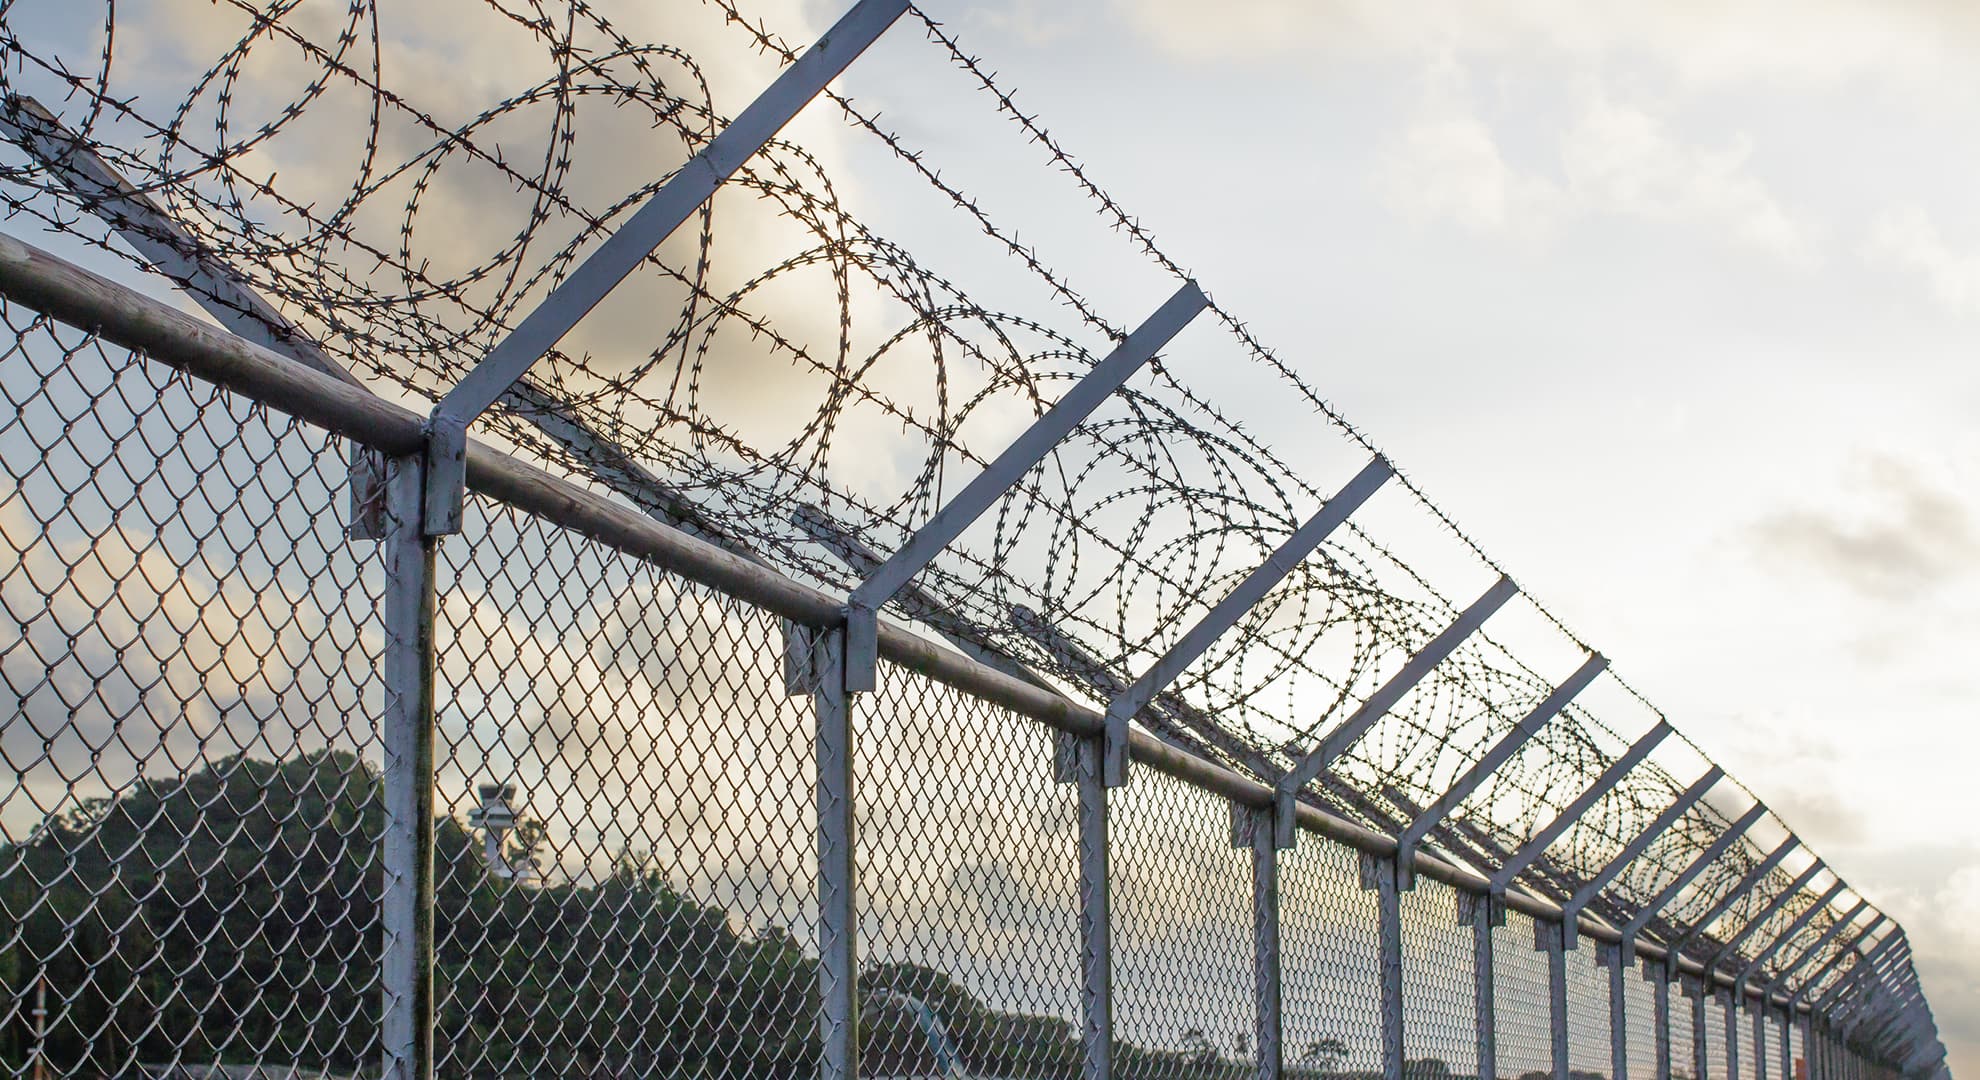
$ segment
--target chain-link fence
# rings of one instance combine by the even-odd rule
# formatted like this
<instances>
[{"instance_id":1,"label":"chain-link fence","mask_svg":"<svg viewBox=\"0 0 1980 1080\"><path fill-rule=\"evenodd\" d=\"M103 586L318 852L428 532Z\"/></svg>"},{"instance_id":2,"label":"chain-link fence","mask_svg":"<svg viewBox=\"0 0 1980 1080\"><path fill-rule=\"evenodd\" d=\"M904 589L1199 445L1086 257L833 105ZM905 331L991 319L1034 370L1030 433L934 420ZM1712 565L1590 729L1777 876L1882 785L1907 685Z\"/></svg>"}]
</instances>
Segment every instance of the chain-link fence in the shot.
<instances>
[{"instance_id":1,"label":"chain-link fence","mask_svg":"<svg viewBox=\"0 0 1980 1080\"><path fill-rule=\"evenodd\" d=\"M0 239L0 540L0 676L15 702L0 731L17 783L0 795L0 1055L13 1075L952 1077L1656 1078L1930 1076L1944 1064L1904 935L1507 573L1234 314L1216 304L944 24L902 0L861 0L807 51L729 0L674 7L432 0L389 20L372 0L94 4L0 3L0 200L93 266L159 274L212 324L12 239ZM869 46L936 111L948 153L1043 154L1076 196L1069 213L1023 171L938 170L929 150L833 86ZM1019 204L1051 225L1043 247L1018 241L989 207ZM1142 294L1170 297L1137 323L1105 312ZM1041 247L1109 284L1081 291ZM452 79L440 52L478 58Z\"/></svg>"},{"instance_id":2,"label":"chain-link fence","mask_svg":"<svg viewBox=\"0 0 1980 1080\"><path fill-rule=\"evenodd\" d=\"M9 639L4 681L19 703L0 736L19 781L4 800L5 1058L10 1075L306 1075L579 1076L813 1077L831 1066L829 1022L852 1024L847 1076L1070 1077L1091 1074L1086 962L1097 950L1110 976L1108 1064L1122 1078L1469 1076L1603 1076L1610 1070L1614 929L1587 919L1577 949L1561 950L1557 906L1514 892L1496 928L1486 881L1421 853L1413 889L1394 889L1394 842L1307 807L1292 849L1256 843L1270 794L1249 780L1153 740L1139 741L1129 783L1105 798L1106 945L1090 940L1079 753L1099 743L1098 721L1059 696L887 628L878 690L850 699L851 927L835 931L820 890L833 842L821 831L819 643L833 637L827 598L690 539L665 552L640 539L668 528L632 515L601 525L608 501L509 460L502 481L479 458L459 537L352 540L351 441L257 401L262 384L219 370L211 341L164 349L191 321L102 282L98 301L141 309L161 327L149 341L57 302L35 311L26 282L59 262L12 244L0 379L13 416L0 433ZM1705 1077L1884 1076L1820 1018L1750 994L1728 1015L1724 987L1698 1011L1696 963L1664 982L1666 950L1640 941L1621 1004L1630 1076L1693 1076L1699 1020ZM422 768L393 751L391 583L393 544L433 550L433 605L412 604L415 648L430 649L431 828L387 811L389 774ZM426 893L400 886L386 855L393 830L423 835L433 866ZM857 970L852 1009L835 1018L822 950L844 932ZM388 1015L404 1001L425 1014L394 1034ZM1261 1021L1260 972L1275 979L1277 1007ZM388 943L393 907L408 910L404 946ZM386 953L402 946L417 960L395 976ZM279 358L219 339L278 373ZM246 387L232 393L174 367ZM1261 901L1260 857L1274 867Z\"/></svg>"}]
</instances>

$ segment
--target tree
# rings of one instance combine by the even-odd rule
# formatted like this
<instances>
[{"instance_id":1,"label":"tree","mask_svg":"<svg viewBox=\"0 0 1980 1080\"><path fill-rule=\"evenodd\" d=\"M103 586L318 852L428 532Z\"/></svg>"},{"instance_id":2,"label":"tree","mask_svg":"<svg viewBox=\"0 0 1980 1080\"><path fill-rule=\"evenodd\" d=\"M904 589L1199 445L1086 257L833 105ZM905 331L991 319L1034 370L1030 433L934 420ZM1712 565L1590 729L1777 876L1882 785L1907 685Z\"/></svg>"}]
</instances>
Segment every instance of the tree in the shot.
<instances>
[{"instance_id":1,"label":"tree","mask_svg":"<svg viewBox=\"0 0 1980 1080\"><path fill-rule=\"evenodd\" d=\"M1349 1051L1345 1043L1336 1037L1327 1036L1308 1044L1301 1058L1302 1063L1315 1067L1324 1072L1332 1072L1338 1070L1348 1057Z\"/></svg>"}]
</instances>

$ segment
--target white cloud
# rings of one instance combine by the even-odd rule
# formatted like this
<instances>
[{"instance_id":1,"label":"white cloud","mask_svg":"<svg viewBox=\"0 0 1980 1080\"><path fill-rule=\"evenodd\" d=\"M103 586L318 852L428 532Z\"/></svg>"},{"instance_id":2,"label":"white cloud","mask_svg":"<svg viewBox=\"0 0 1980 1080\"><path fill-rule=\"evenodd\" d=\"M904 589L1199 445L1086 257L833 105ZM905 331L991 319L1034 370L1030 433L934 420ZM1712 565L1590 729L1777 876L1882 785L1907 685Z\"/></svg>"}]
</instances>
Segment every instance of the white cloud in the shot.
<instances>
[{"instance_id":1,"label":"white cloud","mask_svg":"<svg viewBox=\"0 0 1980 1080\"><path fill-rule=\"evenodd\" d=\"M1261 0L1208 6L1185 0L1113 0L1113 16L1131 24L1159 49L1195 62L1244 62L1296 53L1371 57L1448 49L1464 55L1521 55L1584 62L1643 57L1689 85L1834 86L1863 79L1938 97L1948 93L1948 80L1966 76L1971 47L1980 35L1980 10L1948 0L1827 0L1815 3L1755 0L1734 4L1671 3L1630 5L1573 3L1568 0L1518 0L1478 5L1455 0L1409 5L1382 4L1369 0Z\"/></svg>"},{"instance_id":2,"label":"white cloud","mask_svg":"<svg viewBox=\"0 0 1980 1080\"><path fill-rule=\"evenodd\" d=\"M1819 262L1818 232L1784 208L1761 179L1750 170L1751 139L1741 134L1727 147L1690 145L1675 135L1663 121L1641 107L1617 102L1598 91L1585 102L1576 123L1560 137L1561 158L1575 202L1589 211L1661 221L1689 223L1725 233L1739 245L1769 254L1792 266L1807 268Z\"/></svg>"},{"instance_id":3,"label":"white cloud","mask_svg":"<svg viewBox=\"0 0 1980 1080\"><path fill-rule=\"evenodd\" d=\"M1418 227L1444 219L1474 232L1531 231L1542 227L1565 208L1564 193L1551 180L1516 168L1504 158L1492 128L1479 116L1462 67L1448 56L1431 65L1416 120L1381 154L1376 181L1387 204Z\"/></svg>"},{"instance_id":4,"label":"white cloud","mask_svg":"<svg viewBox=\"0 0 1980 1080\"><path fill-rule=\"evenodd\" d=\"M1980 310L1980 253L1958 250L1945 239L1935 222L1923 209L1913 204L1886 209L1872 221L1863 255L1873 265L1908 273L1922 279L1936 301L1948 309L1963 311Z\"/></svg>"},{"instance_id":5,"label":"white cloud","mask_svg":"<svg viewBox=\"0 0 1980 1080\"><path fill-rule=\"evenodd\" d=\"M1618 101L1592 82L1579 88L1573 118L1553 139L1559 176L1513 165L1502 151L1497 134L1483 117L1460 64L1447 55L1431 62L1415 120L1380 154L1375 179L1387 205L1416 225L1446 220L1471 231L1543 235L1565 219L1626 218L1696 227L1801 270L1820 263L1820 230L1783 205L1751 167L1752 141L1742 134L1723 146L1695 145L1677 136L1665 121L1641 105Z\"/></svg>"}]
</instances>

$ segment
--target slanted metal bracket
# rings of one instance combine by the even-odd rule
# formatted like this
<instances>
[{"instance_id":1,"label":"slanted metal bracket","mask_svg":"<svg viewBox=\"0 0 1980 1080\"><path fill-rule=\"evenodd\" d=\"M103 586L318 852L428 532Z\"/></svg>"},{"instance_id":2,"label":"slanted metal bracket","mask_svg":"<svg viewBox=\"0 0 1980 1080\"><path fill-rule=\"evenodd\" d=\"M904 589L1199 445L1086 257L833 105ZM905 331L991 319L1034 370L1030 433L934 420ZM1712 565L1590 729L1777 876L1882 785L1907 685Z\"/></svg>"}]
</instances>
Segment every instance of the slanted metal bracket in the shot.
<instances>
[{"instance_id":1,"label":"slanted metal bracket","mask_svg":"<svg viewBox=\"0 0 1980 1080\"><path fill-rule=\"evenodd\" d=\"M1576 672L1559 685L1477 761L1431 806L1417 815L1397 838L1398 851L1396 860L1399 887L1406 890L1414 887L1414 852L1419 843L1474 792L1487 778L1508 761L1534 737L1607 667L1607 660L1600 653L1592 653Z\"/></svg>"},{"instance_id":2,"label":"slanted metal bracket","mask_svg":"<svg viewBox=\"0 0 1980 1080\"><path fill-rule=\"evenodd\" d=\"M1742 990L1752 975L1768 962L1803 929L1820 912L1827 909L1836 896L1846 888L1846 884L1838 877L1834 884L1813 904L1796 917L1785 930L1774 938L1769 945L1744 966L1735 978L1735 990Z\"/></svg>"},{"instance_id":3,"label":"slanted metal bracket","mask_svg":"<svg viewBox=\"0 0 1980 1080\"><path fill-rule=\"evenodd\" d=\"M1736 949L1776 914L1795 896L1799 894L1826 867L1820 860L1816 860L1763 908L1757 915L1747 920L1740 930L1724 943L1708 962L1706 966L1708 971L1716 970L1726 959L1736 956Z\"/></svg>"},{"instance_id":4,"label":"slanted metal bracket","mask_svg":"<svg viewBox=\"0 0 1980 1080\"><path fill-rule=\"evenodd\" d=\"M1289 831L1290 814L1298 792L1330 765L1335 758L1384 715L1495 612L1518 593L1518 587L1508 577L1501 577L1439 634L1428 643L1299 762L1276 785L1280 847L1290 847L1293 841Z\"/></svg>"},{"instance_id":5,"label":"slanted metal bracket","mask_svg":"<svg viewBox=\"0 0 1980 1080\"><path fill-rule=\"evenodd\" d=\"M465 499L465 452L467 427L499 398L819 93L906 11L909 0L861 0L657 191L567 277L439 401L425 425L428 441L425 528L429 536L459 532Z\"/></svg>"},{"instance_id":6,"label":"slanted metal bracket","mask_svg":"<svg viewBox=\"0 0 1980 1080\"><path fill-rule=\"evenodd\" d=\"M1540 830L1489 879L1489 891L1496 897L1502 897L1513 881L1524 872L1576 821L1598 800L1612 791L1616 784L1652 752L1672 732L1668 722L1659 721L1620 756L1582 793L1547 825ZM1562 929L1563 941L1577 931L1565 922Z\"/></svg>"},{"instance_id":7,"label":"slanted metal bracket","mask_svg":"<svg viewBox=\"0 0 1980 1080\"><path fill-rule=\"evenodd\" d=\"M1663 834L1697 803L1723 776L1723 771L1714 765L1684 792L1643 831L1562 905L1562 928L1564 948L1575 949L1579 935L1576 928L1580 914L1595 897L1646 850L1650 843Z\"/></svg>"},{"instance_id":8,"label":"slanted metal bracket","mask_svg":"<svg viewBox=\"0 0 1980 1080\"><path fill-rule=\"evenodd\" d=\"M1759 884L1787 855L1800 846L1799 839L1790 835L1731 889L1717 900L1710 909L1673 942L1667 943L1665 966L1668 978L1676 978L1679 960L1684 949L1736 902Z\"/></svg>"},{"instance_id":9,"label":"slanted metal bracket","mask_svg":"<svg viewBox=\"0 0 1980 1080\"><path fill-rule=\"evenodd\" d=\"M1082 378L890 557L849 595L846 608L847 655L846 676L848 692L868 692L876 686L878 611L913 580L932 560L1048 455L1054 448L1204 309L1209 301L1194 281L1189 281Z\"/></svg>"},{"instance_id":10,"label":"slanted metal bracket","mask_svg":"<svg viewBox=\"0 0 1980 1080\"><path fill-rule=\"evenodd\" d=\"M1866 939L1888 920L1888 916L1879 912L1876 917L1859 932L1849 946L1836 952L1796 988L1789 998L1788 1008L1794 1011L1806 999L1839 964L1853 955L1859 955L1858 950ZM1777 981L1786 979L1784 974Z\"/></svg>"},{"instance_id":11,"label":"slanted metal bracket","mask_svg":"<svg viewBox=\"0 0 1980 1080\"><path fill-rule=\"evenodd\" d=\"M1762 986L1763 998L1771 999L1781 987L1846 930L1862 912L1869 909L1868 899L1860 899L1846 913L1832 921L1831 925L1808 947L1797 954L1793 961L1775 972Z\"/></svg>"},{"instance_id":12,"label":"slanted metal bracket","mask_svg":"<svg viewBox=\"0 0 1980 1080\"><path fill-rule=\"evenodd\" d=\"M1110 785L1118 785L1125 780L1128 723L1248 611L1261 600L1394 474L1391 466L1378 455L1355 476L1175 642L1173 646L1110 703L1106 715L1105 780ZM1292 831L1289 823L1276 834L1287 837ZM1276 813L1286 814L1288 809L1281 806Z\"/></svg>"},{"instance_id":13,"label":"slanted metal bracket","mask_svg":"<svg viewBox=\"0 0 1980 1080\"><path fill-rule=\"evenodd\" d=\"M1621 949L1629 958L1634 958L1636 938L1652 919L1707 868L1738 842L1767 811L1764 804L1757 803L1727 829L1683 871L1621 928Z\"/></svg>"}]
</instances>

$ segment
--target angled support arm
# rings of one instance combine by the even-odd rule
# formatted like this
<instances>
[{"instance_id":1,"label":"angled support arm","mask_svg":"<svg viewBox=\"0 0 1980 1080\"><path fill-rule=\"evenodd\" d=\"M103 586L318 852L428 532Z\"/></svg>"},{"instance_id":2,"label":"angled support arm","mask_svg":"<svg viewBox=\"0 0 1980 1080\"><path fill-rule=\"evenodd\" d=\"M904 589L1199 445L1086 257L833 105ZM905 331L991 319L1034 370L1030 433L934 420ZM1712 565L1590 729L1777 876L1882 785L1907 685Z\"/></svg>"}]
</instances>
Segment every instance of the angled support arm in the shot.
<instances>
[{"instance_id":1,"label":"angled support arm","mask_svg":"<svg viewBox=\"0 0 1980 1080\"><path fill-rule=\"evenodd\" d=\"M1757 914L1745 922L1743 926L1716 951L1706 965L1708 971L1715 970L1725 961L1737 957L1737 948L1762 927L1789 902L1803 891L1816 876L1827 868L1819 859L1814 862L1776 896Z\"/></svg>"},{"instance_id":2,"label":"angled support arm","mask_svg":"<svg viewBox=\"0 0 1980 1080\"><path fill-rule=\"evenodd\" d=\"M1762 950L1739 971L1735 978L1735 992L1741 992L1749 979L1762 967L1771 960L1822 911L1827 910L1831 902L1846 888L1846 884L1838 877L1835 883L1812 904L1798 916Z\"/></svg>"},{"instance_id":3,"label":"angled support arm","mask_svg":"<svg viewBox=\"0 0 1980 1080\"><path fill-rule=\"evenodd\" d=\"M428 482L424 508L425 530L430 536L458 532L463 506L466 428L501 396L803 108L906 11L909 0L861 0L636 211L440 400L428 421Z\"/></svg>"},{"instance_id":4,"label":"angled support arm","mask_svg":"<svg viewBox=\"0 0 1980 1080\"><path fill-rule=\"evenodd\" d=\"M1901 930L1888 935L1879 941L1868 951L1858 956L1849 971L1818 997L1811 999L1811 1004L1818 1006L1833 1024L1839 1022L1846 1013L1862 981L1881 966L1884 960L1906 940Z\"/></svg>"},{"instance_id":5,"label":"angled support arm","mask_svg":"<svg viewBox=\"0 0 1980 1080\"><path fill-rule=\"evenodd\" d=\"M1635 940L1652 918L1656 916L1706 869L1743 838L1746 833L1767 811L1765 805L1757 803L1730 826L1701 854L1622 927L1620 948L1623 963L1628 964L1635 956Z\"/></svg>"},{"instance_id":6,"label":"angled support arm","mask_svg":"<svg viewBox=\"0 0 1980 1080\"><path fill-rule=\"evenodd\" d=\"M1800 845L1799 839L1791 835L1754 867L1730 890L1722 896L1675 941L1668 943L1665 965L1668 977L1675 979L1681 952L1702 934L1704 930L1759 884L1785 857Z\"/></svg>"},{"instance_id":7,"label":"angled support arm","mask_svg":"<svg viewBox=\"0 0 1980 1080\"><path fill-rule=\"evenodd\" d=\"M1336 757L1393 707L1490 616L1519 592L1512 580L1502 577L1414 656L1276 784L1276 816L1277 842L1281 848L1293 846L1294 805L1298 791L1327 768Z\"/></svg>"},{"instance_id":8,"label":"angled support arm","mask_svg":"<svg viewBox=\"0 0 1980 1080\"><path fill-rule=\"evenodd\" d=\"M1889 918L1881 912L1860 931L1848 946L1836 952L1796 988L1789 998L1788 1005L1789 1010L1796 1009L1842 961L1856 955L1865 940L1879 929Z\"/></svg>"},{"instance_id":9,"label":"angled support arm","mask_svg":"<svg viewBox=\"0 0 1980 1080\"><path fill-rule=\"evenodd\" d=\"M1506 861L1489 879L1489 894L1495 907L1502 904L1505 892L1515 878L1522 873L1601 798L1611 792L1624 776L1644 760L1671 732L1669 724L1660 720L1625 751L1583 792ZM1572 933L1572 923L1565 932Z\"/></svg>"},{"instance_id":10,"label":"angled support arm","mask_svg":"<svg viewBox=\"0 0 1980 1080\"><path fill-rule=\"evenodd\" d=\"M1843 933L1869 905L1868 899L1860 899L1846 913L1836 920L1806 949L1800 952L1793 961L1778 970L1763 986L1763 996L1770 997L1811 960ZM1790 1008L1795 1003L1791 999Z\"/></svg>"},{"instance_id":11,"label":"angled support arm","mask_svg":"<svg viewBox=\"0 0 1980 1080\"><path fill-rule=\"evenodd\" d=\"M1220 601L1180 637L1173 646L1110 703L1106 715L1105 780L1112 787L1124 782L1129 722L1248 611L1262 599L1393 475L1393 468L1380 456L1372 460Z\"/></svg>"},{"instance_id":12,"label":"angled support arm","mask_svg":"<svg viewBox=\"0 0 1980 1080\"><path fill-rule=\"evenodd\" d=\"M1663 834L1696 805L1723 776L1723 771L1714 765L1687 789L1642 832L1563 904L1561 921L1564 947L1573 948L1578 937L1578 918L1587 905L1629 865L1639 857L1655 839Z\"/></svg>"},{"instance_id":13,"label":"angled support arm","mask_svg":"<svg viewBox=\"0 0 1980 1080\"><path fill-rule=\"evenodd\" d=\"M876 684L878 611L998 500L1052 452L1054 448L1207 306L1208 299L1192 280L1177 290L1165 303L1094 367L918 530L914 535L851 593L847 601L846 688L849 692L872 691Z\"/></svg>"},{"instance_id":14,"label":"angled support arm","mask_svg":"<svg viewBox=\"0 0 1980 1080\"><path fill-rule=\"evenodd\" d=\"M1421 841L1473 793L1486 779L1507 762L1534 737L1607 667L1607 660L1599 654L1591 654L1581 667L1558 686L1477 761L1431 806L1417 814L1397 839L1396 865L1399 883L1406 888L1414 884L1413 866L1415 849Z\"/></svg>"}]
</instances>

